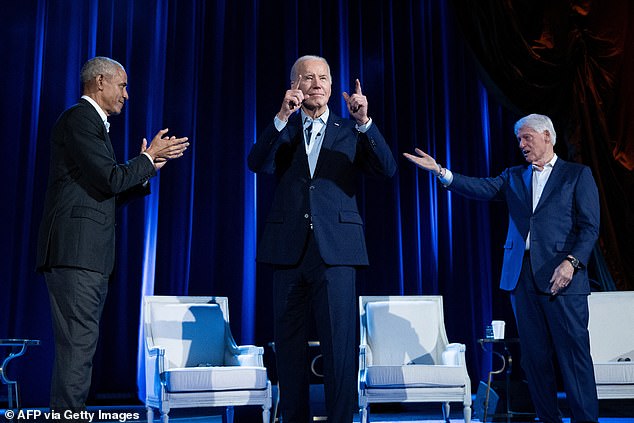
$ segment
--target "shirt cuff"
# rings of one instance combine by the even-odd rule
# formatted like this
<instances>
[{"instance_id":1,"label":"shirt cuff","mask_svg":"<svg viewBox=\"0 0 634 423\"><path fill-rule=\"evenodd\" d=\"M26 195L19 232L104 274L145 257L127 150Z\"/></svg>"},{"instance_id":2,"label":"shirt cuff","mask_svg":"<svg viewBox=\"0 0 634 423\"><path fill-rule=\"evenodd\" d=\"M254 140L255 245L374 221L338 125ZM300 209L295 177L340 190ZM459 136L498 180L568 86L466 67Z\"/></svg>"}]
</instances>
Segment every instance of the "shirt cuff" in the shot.
<instances>
[{"instance_id":1,"label":"shirt cuff","mask_svg":"<svg viewBox=\"0 0 634 423\"><path fill-rule=\"evenodd\" d=\"M372 124L372 118L369 118L368 122L367 122L363 125L358 125L357 123L356 128L357 130L362 133L366 133L369 129Z\"/></svg>"},{"instance_id":2,"label":"shirt cuff","mask_svg":"<svg viewBox=\"0 0 634 423\"><path fill-rule=\"evenodd\" d=\"M275 115L274 120L274 124L279 133L280 132L284 129L288 122L289 121L283 121L276 116L278 115Z\"/></svg>"},{"instance_id":3,"label":"shirt cuff","mask_svg":"<svg viewBox=\"0 0 634 423\"><path fill-rule=\"evenodd\" d=\"M451 171L449 169L445 168L444 176L442 177L438 176L439 181L445 186L449 186L452 183L453 179L453 175Z\"/></svg>"}]
</instances>

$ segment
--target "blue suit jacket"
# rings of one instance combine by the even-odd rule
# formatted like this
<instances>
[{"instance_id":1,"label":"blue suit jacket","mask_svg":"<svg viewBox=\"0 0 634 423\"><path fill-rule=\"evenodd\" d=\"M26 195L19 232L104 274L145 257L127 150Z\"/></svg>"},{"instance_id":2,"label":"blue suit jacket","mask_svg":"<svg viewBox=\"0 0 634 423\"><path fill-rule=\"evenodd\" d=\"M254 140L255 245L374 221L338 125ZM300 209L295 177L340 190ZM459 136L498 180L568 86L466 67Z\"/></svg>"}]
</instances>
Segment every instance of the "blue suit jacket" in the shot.
<instances>
[{"instance_id":1,"label":"blue suit jacket","mask_svg":"<svg viewBox=\"0 0 634 423\"><path fill-rule=\"evenodd\" d=\"M511 291L516 287L520 273L525 246L525 241L529 231L531 235L530 254L533 273L540 290L545 293L549 293L550 280L556 267L570 254L586 265L598 236L600 215L598 191L590 170L587 166L569 162L558 158L534 212L532 208L532 199L531 166L518 166L504 170L501 175L494 178L475 178L454 174L453 182L447 187L452 191L473 198L487 200L501 200L507 203L509 214L509 223L507 236L504 248L504 257L500 285L501 289ZM586 294L590 292L587 270L576 271L571 284L560 294Z\"/></svg>"},{"instance_id":2,"label":"blue suit jacket","mask_svg":"<svg viewBox=\"0 0 634 423\"><path fill-rule=\"evenodd\" d=\"M272 122L258 138L248 157L248 164L251 171L276 174L278 181L271 209L266 220L257 255L257 261L278 265L296 265L300 259L312 219L315 239L324 262L330 265L368 265L368 260L363 230L363 222L358 210L356 195L361 172L376 175L392 176L396 170L396 164L389 147L374 123L365 134L358 132L353 121L336 116L331 111L313 178L311 178L303 138L301 120L299 113L293 115L284 129L279 133Z\"/></svg>"}]
</instances>

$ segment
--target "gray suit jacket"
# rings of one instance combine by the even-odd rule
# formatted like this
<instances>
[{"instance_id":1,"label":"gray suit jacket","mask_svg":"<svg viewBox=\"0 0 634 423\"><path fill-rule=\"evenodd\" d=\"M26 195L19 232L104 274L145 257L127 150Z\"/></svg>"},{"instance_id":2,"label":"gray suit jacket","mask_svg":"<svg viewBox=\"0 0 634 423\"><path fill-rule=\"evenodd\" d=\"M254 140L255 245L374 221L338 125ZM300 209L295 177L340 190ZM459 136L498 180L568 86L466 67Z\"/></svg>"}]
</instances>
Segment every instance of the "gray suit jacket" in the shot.
<instances>
[{"instance_id":1,"label":"gray suit jacket","mask_svg":"<svg viewBox=\"0 0 634 423\"><path fill-rule=\"evenodd\" d=\"M52 131L50 169L43 215L38 236L37 260L36 265L38 270L45 270L54 267L73 267L109 274L114 267L115 233L115 204L130 197L149 193L149 185L142 185L157 173L149 159L140 155L124 164L118 164L106 129L97 111L88 101L81 99L78 103L66 110L57 121Z\"/></svg>"}]
</instances>

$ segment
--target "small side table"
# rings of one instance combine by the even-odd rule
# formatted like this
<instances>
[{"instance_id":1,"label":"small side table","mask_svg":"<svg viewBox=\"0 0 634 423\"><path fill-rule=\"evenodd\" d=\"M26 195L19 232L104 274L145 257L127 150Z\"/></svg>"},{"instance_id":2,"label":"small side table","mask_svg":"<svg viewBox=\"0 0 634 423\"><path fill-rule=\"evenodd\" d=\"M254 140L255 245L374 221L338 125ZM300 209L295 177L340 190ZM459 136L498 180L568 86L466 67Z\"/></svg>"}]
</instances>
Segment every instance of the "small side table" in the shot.
<instances>
[{"instance_id":1,"label":"small side table","mask_svg":"<svg viewBox=\"0 0 634 423\"><path fill-rule=\"evenodd\" d=\"M512 370L512 364L513 362L511 353L509 350L509 344L519 344L519 338L507 338L501 339L483 338L477 340L483 350L486 350L485 344L490 344L492 353L499 357L502 361L502 365L499 369L490 371L488 376L486 397L484 407L484 415L482 421L486 422L487 417L489 397L491 386L492 375L500 374L505 371L505 392L506 396L505 413L497 413L491 417L506 417L508 423L515 416L526 416L528 413L520 413L511 411L510 402L510 378ZM500 345L504 348L502 353L495 351L494 345Z\"/></svg>"},{"instance_id":2,"label":"small side table","mask_svg":"<svg viewBox=\"0 0 634 423\"><path fill-rule=\"evenodd\" d=\"M28 346L40 346L40 340L22 339L0 339L0 347L9 347L10 349L9 355L4 358L0 367L0 379L2 383L8 385L8 408L13 409L20 409L19 398L19 389L17 381L11 380L7 377L6 372L7 366L11 360L23 355L26 351Z\"/></svg>"}]
</instances>

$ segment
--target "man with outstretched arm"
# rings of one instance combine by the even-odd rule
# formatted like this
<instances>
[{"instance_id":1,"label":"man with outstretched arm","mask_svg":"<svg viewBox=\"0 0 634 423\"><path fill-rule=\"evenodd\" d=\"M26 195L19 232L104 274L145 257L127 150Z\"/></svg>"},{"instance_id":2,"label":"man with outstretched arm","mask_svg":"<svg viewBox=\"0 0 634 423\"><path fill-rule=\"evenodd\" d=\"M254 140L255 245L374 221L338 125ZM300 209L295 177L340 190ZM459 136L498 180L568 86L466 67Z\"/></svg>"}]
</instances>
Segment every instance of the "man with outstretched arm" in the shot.
<instances>
[{"instance_id":1,"label":"man with outstretched arm","mask_svg":"<svg viewBox=\"0 0 634 423\"><path fill-rule=\"evenodd\" d=\"M545 423L560 423L562 419L557 402L557 387L555 369L555 356L559 363L573 422L598 422L598 404L594 374L589 345L587 296L590 290L586 266L599 233L599 205L598 190L590 170L587 166L562 160L554 152L556 133L549 117L532 113L515 123L515 133L519 147L529 165L507 168L498 177L474 178L454 173L438 164L434 158L418 149L412 154L404 153L405 157L421 168L430 171L451 191L474 199L506 201L509 213L509 224L505 246L500 288L509 292L518 328L522 356L521 363L528 380L530 393L538 416Z\"/></svg>"}]
</instances>

